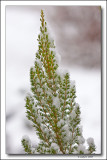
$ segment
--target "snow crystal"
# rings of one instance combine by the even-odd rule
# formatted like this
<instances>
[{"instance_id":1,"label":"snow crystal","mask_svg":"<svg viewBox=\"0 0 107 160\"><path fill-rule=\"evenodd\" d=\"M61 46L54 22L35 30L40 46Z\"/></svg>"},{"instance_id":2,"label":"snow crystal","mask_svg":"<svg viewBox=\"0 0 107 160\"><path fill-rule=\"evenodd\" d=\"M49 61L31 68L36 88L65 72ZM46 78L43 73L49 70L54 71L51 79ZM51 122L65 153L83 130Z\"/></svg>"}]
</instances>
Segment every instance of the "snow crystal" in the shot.
<instances>
[{"instance_id":1,"label":"snow crystal","mask_svg":"<svg viewBox=\"0 0 107 160\"><path fill-rule=\"evenodd\" d=\"M52 95L52 91L49 87L46 92L48 95Z\"/></svg>"},{"instance_id":2,"label":"snow crystal","mask_svg":"<svg viewBox=\"0 0 107 160\"><path fill-rule=\"evenodd\" d=\"M66 137L70 136L69 135L69 127L66 123L62 128L62 130L63 130L65 131L61 134L65 134L66 132Z\"/></svg>"},{"instance_id":3,"label":"snow crystal","mask_svg":"<svg viewBox=\"0 0 107 160\"><path fill-rule=\"evenodd\" d=\"M70 118L73 119L75 119L76 115L75 111L73 110L70 114Z\"/></svg>"},{"instance_id":4,"label":"snow crystal","mask_svg":"<svg viewBox=\"0 0 107 160\"><path fill-rule=\"evenodd\" d=\"M69 113L69 109L66 109L66 113Z\"/></svg>"},{"instance_id":5,"label":"snow crystal","mask_svg":"<svg viewBox=\"0 0 107 160\"><path fill-rule=\"evenodd\" d=\"M82 144L86 141L85 140L82 136L78 136L78 140L80 144Z\"/></svg>"},{"instance_id":6,"label":"snow crystal","mask_svg":"<svg viewBox=\"0 0 107 160\"><path fill-rule=\"evenodd\" d=\"M71 106L68 104L65 106L68 108Z\"/></svg>"},{"instance_id":7,"label":"snow crystal","mask_svg":"<svg viewBox=\"0 0 107 160\"><path fill-rule=\"evenodd\" d=\"M55 149L59 149L59 147L56 143L52 143L51 146L51 147Z\"/></svg>"},{"instance_id":8,"label":"snow crystal","mask_svg":"<svg viewBox=\"0 0 107 160\"><path fill-rule=\"evenodd\" d=\"M65 137L64 136L64 141L67 141L65 142L70 141L68 142L72 141L72 131L71 133L68 129Z\"/></svg>"},{"instance_id":9,"label":"snow crystal","mask_svg":"<svg viewBox=\"0 0 107 160\"><path fill-rule=\"evenodd\" d=\"M49 129L45 127L43 131L48 135L49 133Z\"/></svg>"},{"instance_id":10,"label":"snow crystal","mask_svg":"<svg viewBox=\"0 0 107 160\"><path fill-rule=\"evenodd\" d=\"M60 105L60 101L58 97L53 97L53 105L56 105L54 106L59 107Z\"/></svg>"},{"instance_id":11,"label":"snow crystal","mask_svg":"<svg viewBox=\"0 0 107 160\"><path fill-rule=\"evenodd\" d=\"M37 88L37 92L42 92L42 88Z\"/></svg>"},{"instance_id":12,"label":"snow crystal","mask_svg":"<svg viewBox=\"0 0 107 160\"><path fill-rule=\"evenodd\" d=\"M37 119L36 118L37 123L41 123L42 121L41 116L40 118L40 114Z\"/></svg>"},{"instance_id":13,"label":"snow crystal","mask_svg":"<svg viewBox=\"0 0 107 160\"><path fill-rule=\"evenodd\" d=\"M66 73L69 73L67 71L69 70L66 70L59 66L57 70L56 69L57 74L61 76L62 79Z\"/></svg>"},{"instance_id":14,"label":"snow crystal","mask_svg":"<svg viewBox=\"0 0 107 160\"><path fill-rule=\"evenodd\" d=\"M64 120L62 118L57 124L59 128L62 124L64 124Z\"/></svg>"},{"instance_id":15,"label":"snow crystal","mask_svg":"<svg viewBox=\"0 0 107 160\"><path fill-rule=\"evenodd\" d=\"M39 67L42 67L42 64L40 60L38 59L36 59L36 60L39 65Z\"/></svg>"},{"instance_id":16,"label":"snow crystal","mask_svg":"<svg viewBox=\"0 0 107 160\"><path fill-rule=\"evenodd\" d=\"M80 144L78 147L78 152L82 151L84 154L86 151L86 149L84 145Z\"/></svg>"},{"instance_id":17,"label":"snow crystal","mask_svg":"<svg viewBox=\"0 0 107 160\"><path fill-rule=\"evenodd\" d=\"M87 142L89 146L94 144L94 139L90 137L90 138L87 139Z\"/></svg>"}]
</instances>

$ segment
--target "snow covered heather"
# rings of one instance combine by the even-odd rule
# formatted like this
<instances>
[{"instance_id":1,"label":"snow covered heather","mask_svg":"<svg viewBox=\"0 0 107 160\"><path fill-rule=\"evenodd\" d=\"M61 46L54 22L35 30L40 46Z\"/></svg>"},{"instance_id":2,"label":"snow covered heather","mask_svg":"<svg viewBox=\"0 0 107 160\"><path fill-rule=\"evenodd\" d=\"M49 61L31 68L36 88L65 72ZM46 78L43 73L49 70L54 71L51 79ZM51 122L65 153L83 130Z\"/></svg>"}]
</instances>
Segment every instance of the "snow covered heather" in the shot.
<instances>
[{"instance_id":1,"label":"snow covered heather","mask_svg":"<svg viewBox=\"0 0 107 160\"><path fill-rule=\"evenodd\" d=\"M31 126L31 124L26 117L25 113L26 111L24 106L25 102L24 100L26 95L30 90L29 71L30 67L34 64L35 54L37 50L37 42L36 40L39 33L39 29L40 23L39 21L40 13L36 11L32 12L30 10L28 15L28 10L21 10L16 7L16 9L7 9L6 22L7 25L6 30L6 88L6 119L7 117L6 124L6 153L11 154L19 154L24 153L21 144L21 140L23 135L28 135L33 143L36 144L39 142L38 138L35 134L34 130ZM67 71L69 71L71 80L75 80L77 98L75 102L79 103L81 111L81 120L82 118L81 124L83 127L83 135L85 139L92 137L94 138L94 142L96 146L96 152L97 154L101 153L101 87L101 83L100 79L101 75L100 70L96 70L81 68L72 67L66 66ZM65 66L61 65L65 68ZM72 64L72 58L71 61ZM61 72L61 70L58 71Z\"/></svg>"}]
</instances>

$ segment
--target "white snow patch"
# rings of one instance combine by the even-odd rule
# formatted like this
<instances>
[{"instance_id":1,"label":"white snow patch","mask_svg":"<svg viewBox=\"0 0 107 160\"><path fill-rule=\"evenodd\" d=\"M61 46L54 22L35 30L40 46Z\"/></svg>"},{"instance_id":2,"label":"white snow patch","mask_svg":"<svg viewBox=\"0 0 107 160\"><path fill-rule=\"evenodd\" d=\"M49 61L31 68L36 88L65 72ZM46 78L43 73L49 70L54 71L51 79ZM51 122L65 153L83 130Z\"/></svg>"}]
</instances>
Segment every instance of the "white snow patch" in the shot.
<instances>
[{"instance_id":1,"label":"white snow patch","mask_svg":"<svg viewBox=\"0 0 107 160\"><path fill-rule=\"evenodd\" d=\"M90 138L87 139L87 142L89 146L94 145L94 139L90 137Z\"/></svg>"},{"instance_id":2,"label":"white snow patch","mask_svg":"<svg viewBox=\"0 0 107 160\"><path fill-rule=\"evenodd\" d=\"M76 115L75 111L73 110L70 114L71 119L75 119Z\"/></svg>"},{"instance_id":3,"label":"white snow patch","mask_svg":"<svg viewBox=\"0 0 107 160\"><path fill-rule=\"evenodd\" d=\"M59 107L60 105L60 101L58 97L53 97L53 105L56 105L54 106Z\"/></svg>"},{"instance_id":4,"label":"white snow patch","mask_svg":"<svg viewBox=\"0 0 107 160\"><path fill-rule=\"evenodd\" d=\"M41 123L42 121L42 119L39 114L37 120L36 118L37 123Z\"/></svg>"},{"instance_id":5,"label":"white snow patch","mask_svg":"<svg viewBox=\"0 0 107 160\"><path fill-rule=\"evenodd\" d=\"M84 145L80 144L78 147L78 152L83 151L81 152L86 153L87 151L86 152L86 147Z\"/></svg>"},{"instance_id":6,"label":"white snow patch","mask_svg":"<svg viewBox=\"0 0 107 160\"><path fill-rule=\"evenodd\" d=\"M78 140L80 144L82 144L86 141L85 140L82 136L78 136Z\"/></svg>"},{"instance_id":7,"label":"white snow patch","mask_svg":"<svg viewBox=\"0 0 107 160\"><path fill-rule=\"evenodd\" d=\"M42 88L39 88L38 86L37 91L38 92L42 92Z\"/></svg>"},{"instance_id":8,"label":"white snow patch","mask_svg":"<svg viewBox=\"0 0 107 160\"><path fill-rule=\"evenodd\" d=\"M58 120L57 126L58 125L59 128L63 123L64 125L64 120L62 118L59 122Z\"/></svg>"},{"instance_id":9,"label":"white snow patch","mask_svg":"<svg viewBox=\"0 0 107 160\"><path fill-rule=\"evenodd\" d=\"M52 143L51 146L51 147L55 149L59 149L59 147L56 143Z\"/></svg>"}]
</instances>

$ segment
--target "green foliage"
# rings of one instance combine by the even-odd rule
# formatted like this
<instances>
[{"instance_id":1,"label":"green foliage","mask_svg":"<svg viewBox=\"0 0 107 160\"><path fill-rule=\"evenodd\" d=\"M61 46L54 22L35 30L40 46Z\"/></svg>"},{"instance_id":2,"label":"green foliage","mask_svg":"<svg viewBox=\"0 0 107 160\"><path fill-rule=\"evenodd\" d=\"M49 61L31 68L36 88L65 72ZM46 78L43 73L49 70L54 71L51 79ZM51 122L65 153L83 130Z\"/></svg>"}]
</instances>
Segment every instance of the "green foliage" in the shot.
<instances>
[{"instance_id":1,"label":"green foliage","mask_svg":"<svg viewBox=\"0 0 107 160\"><path fill-rule=\"evenodd\" d=\"M22 140L22 144L26 153L29 154L37 154L35 153L44 154L92 154L95 150L95 146L93 141L89 139L88 143L93 142L87 150L83 144L85 141L82 135L80 124L81 119L80 116L80 109L79 105L75 102L76 96L76 91L74 81L71 81L70 78L69 73L61 74L60 73L58 61L56 57L55 46L53 40L48 33L47 24L44 19L44 14L41 9L41 15L40 22L41 20L40 33L38 36L38 50L36 53L34 66L30 70L30 74L31 90L33 94L26 97L26 111L27 117L32 123L40 140L40 143L34 148L31 147L33 146L27 142L29 141L24 138Z\"/></svg>"}]
</instances>

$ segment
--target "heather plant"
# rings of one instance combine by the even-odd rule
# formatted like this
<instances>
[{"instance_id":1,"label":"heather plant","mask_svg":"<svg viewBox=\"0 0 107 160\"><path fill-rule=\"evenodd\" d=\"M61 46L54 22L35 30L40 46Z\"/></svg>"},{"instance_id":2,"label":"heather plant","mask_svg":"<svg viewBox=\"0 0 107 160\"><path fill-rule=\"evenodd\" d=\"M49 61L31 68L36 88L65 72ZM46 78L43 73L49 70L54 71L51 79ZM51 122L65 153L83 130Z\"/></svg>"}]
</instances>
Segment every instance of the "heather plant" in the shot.
<instances>
[{"instance_id":1,"label":"heather plant","mask_svg":"<svg viewBox=\"0 0 107 160\"><path fill-rule=\"evenodd\" d=\"M81 119L80 114L80 108L79 104L75 102L76 96L76 90L74 81L71 81L69 73L64 72L60 73L60 70L58 56L55 50L55 46L53 40L48 32L46 20L45 22L44 18L44 14L42 9L41 14L40 22L41 20L40 33L38 36L38 50L36 54L34 66L30 70L30 74L31 88L32 94L26 95L26 106L25 104L26 110L27 118L31 121L40 141L38 145L32 146L30 139L26 136L23 137L21 142L26 154L93 154L95 150L95 146L93 138L88 138L87 141L88 147L86 148L84 144L85 140L82 134L82 128L80 124ZM36 142L36 138L34 141Z\"/></svg>"}]
</instances>

